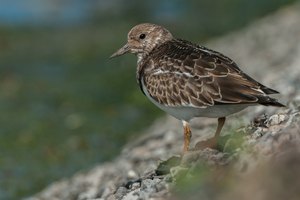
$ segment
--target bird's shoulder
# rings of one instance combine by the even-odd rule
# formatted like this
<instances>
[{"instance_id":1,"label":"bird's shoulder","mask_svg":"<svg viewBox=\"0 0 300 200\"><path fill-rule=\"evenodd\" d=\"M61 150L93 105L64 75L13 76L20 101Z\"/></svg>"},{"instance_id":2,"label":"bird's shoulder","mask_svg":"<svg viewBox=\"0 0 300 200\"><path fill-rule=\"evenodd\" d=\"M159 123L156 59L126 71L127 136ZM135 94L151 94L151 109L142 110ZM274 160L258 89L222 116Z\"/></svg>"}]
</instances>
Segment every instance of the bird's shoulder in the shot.
<instances>
[{"instance_id":1,"label":"bird's shoulder","mask_svg":"<svg viewBox=\"0 0 300 200\"><path fill-rule=\"evenodd\" d=\"M203 46L198 45L185 40L179 39L174 39L164 43L153 50L141 63L140 69L142 69L147 73L152 73L156 71L165 72L171 71L176 73L181 72L186 74L188 73L192 76L205 76L214 75L221 76L230 73L240 74L242 72L237 65L233 60L226 56L216 51L210 49Z\"/></svg>"}]
</instances>

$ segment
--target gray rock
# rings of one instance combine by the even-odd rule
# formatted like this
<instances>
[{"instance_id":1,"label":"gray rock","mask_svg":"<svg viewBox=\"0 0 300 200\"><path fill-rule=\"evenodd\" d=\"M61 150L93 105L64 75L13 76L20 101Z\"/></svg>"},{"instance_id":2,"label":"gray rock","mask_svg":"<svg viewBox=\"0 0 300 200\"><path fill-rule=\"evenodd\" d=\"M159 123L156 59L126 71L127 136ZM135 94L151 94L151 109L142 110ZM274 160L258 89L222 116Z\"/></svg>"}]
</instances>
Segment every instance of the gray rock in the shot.
<instances>
[{"instance_id":1,"label":"gray rock","mask_svg":"<svg viewBox=\"0 0 300 200\"><path fill-rule=\"evenodd\" d=\"M209 47L220 51L237 61L243 70L265 84L280 91L282 96L278 96L289 107L281 109L277 108L258 106L241 112L228 118L223 133L229 138L223 143L224 151L208 150L190 152L184 156L180 163L174 166L165 162L160 162L180 153L182 146L182 127L178 121L170 117L165 117L158 120L137 140L127 145L121 154L114 161L103 164L87 172L79 172L70 178L59 181L52 184L39 193L27 199L33 200L54 199L78 200L95 199L116 199L131 200L150 199L154 200L169 199L259 199L299 199L300 185L300 121L300 10L299 4L295 4L261 20L240 31L233 33L209 43ZM216 120L210 119L199 119L192 122L193 136L192 145L208 137L216 127ZM163 167L168 173L157 174L158 169Z\"/></svg>"}]
</instances>

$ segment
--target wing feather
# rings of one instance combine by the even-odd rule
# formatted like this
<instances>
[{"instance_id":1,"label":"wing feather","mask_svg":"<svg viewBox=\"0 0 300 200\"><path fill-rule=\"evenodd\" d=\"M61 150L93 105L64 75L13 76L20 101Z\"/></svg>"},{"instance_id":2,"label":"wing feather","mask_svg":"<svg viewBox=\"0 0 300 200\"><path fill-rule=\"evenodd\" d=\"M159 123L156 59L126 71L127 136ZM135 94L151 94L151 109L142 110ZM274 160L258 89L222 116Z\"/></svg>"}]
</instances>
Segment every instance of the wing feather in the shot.
<instances>
[{"instance_id":1,"label":"wing feather","mask_svg":"<svg viewBox=\"0 0 300 200\"><path fill-rule=\"evenodd\" d=\"M267 94L276 93L277 91L270 89L256 81L252 78L241 71L235 62L224 55L201 46L195 45L189 42L182 40L173 40L164 44L149 55L151 60L142 64L147 65L151 64L153 66L141 67L144 78L144 84L148 92L153 99L162 104L169 106L187 106L203 108L217 104L255 104L259 103L267 105L275 102L279 104L276 100L267 96Z\"/></svg>"}]
</instances>

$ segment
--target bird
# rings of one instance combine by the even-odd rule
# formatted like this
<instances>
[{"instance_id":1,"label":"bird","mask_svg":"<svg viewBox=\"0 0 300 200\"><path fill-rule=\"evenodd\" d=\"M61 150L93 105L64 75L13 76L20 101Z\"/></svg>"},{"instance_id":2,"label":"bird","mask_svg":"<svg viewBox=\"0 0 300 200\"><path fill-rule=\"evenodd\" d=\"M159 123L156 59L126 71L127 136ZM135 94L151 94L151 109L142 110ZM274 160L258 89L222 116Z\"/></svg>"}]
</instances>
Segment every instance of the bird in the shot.
<instances>
[{"instance_id":1,"label":"bird","mask_svg":"<svg viewBox=\"0 0 300 200\"><path fill-rule=\"evenodd\" d=\"M217 128L213 137L205 141L200 142L197 146L201 149L210 148L216 148L219 137L227 116L240 111L250 106L261 105L268 106L285 107L278 100L269 96L280 92L265 86L252 78L241 70L237 64L233 60L219 52L186 40L180 39L173 36L171 32L162 26L150 23L143 23L135 26L128 32L126 44L109 57L112 58L128 53L136 54L137 58L136 78L139 86L144 95L148 97L150 101L162 110L183 122L184 141L182 152L183 154L190 150L190 144L192 133L190 126L190 121L195 118L201 117L212 118L218 118L218 123Z\"/></svg>"}]
</instances>

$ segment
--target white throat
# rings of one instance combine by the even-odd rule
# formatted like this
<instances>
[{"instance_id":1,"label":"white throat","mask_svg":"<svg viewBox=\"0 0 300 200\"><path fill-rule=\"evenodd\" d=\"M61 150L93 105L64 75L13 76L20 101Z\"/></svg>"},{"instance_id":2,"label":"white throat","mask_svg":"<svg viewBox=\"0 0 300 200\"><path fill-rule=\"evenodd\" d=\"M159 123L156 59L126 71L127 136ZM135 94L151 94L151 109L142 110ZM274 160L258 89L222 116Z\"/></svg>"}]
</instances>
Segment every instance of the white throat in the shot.
<instances>
[{"instance_id":1,"label":"white throat","mask_svg":"<svg viewBox=\"0 0 300 200\"><path fill-rule=\"evenodd\" d=\"M137 56L137 63L139 64L142 59L143 58L142 53L138 53Z\"/></svg>"}]
</instances>

